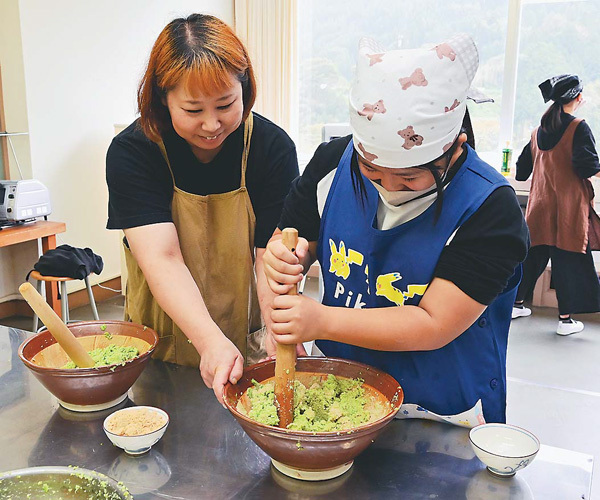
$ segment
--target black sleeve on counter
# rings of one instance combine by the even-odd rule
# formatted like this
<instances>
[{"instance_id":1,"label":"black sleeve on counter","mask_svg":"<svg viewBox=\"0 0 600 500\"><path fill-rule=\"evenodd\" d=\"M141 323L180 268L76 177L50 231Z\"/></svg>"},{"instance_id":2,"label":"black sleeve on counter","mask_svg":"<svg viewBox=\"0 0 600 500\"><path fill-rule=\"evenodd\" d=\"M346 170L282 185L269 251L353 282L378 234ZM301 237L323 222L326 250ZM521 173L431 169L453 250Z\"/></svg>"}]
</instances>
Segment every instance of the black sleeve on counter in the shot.
<instances>
[{"instance_id":1,"label":"black sleeve on counter","mask_svg":"<svg viewBox=\"0 0 600 500\"><path fill-rule=\"evenodd\" d=\"M528 179L532 172L533 168L533 163L531 149L531 142L529 142L523 149L516 163L516 173L515 177L517 181L524 181Z\"/></svg>"},{"instance_id":2,"label":"black sleeve on counter","mask_svg":"<svg viewBox=\"0 0 600 500\"><path fill-rule=\"evenodd\" d=\"M149 141L138 137L132 138L125 134L125 138L118 137L114 138L108 150L106 160L106 177L109 194L108 216L107 229L123 229L164 222L172 222L171 209L171 202L173 189L171 176L157 146Z\"/></svg>"},{"instance_id":3,"label":"black sleeve on counter","mask_svg":"<svg viewBox=\"0 0 600 500\"><path fill-rule=\"evenodd\" d=\"M320 145L307 165L302 175L294 180L289 193L285 200L284 206L278 226L281 230L291 226L299 230L299 236L306 238L309 241L318 241L320 226L320 217L317 202L317 185L327 174L336 168L343 153L352 136L345 136Z\"/></svg>"},{"instance_id":4,"label":"black sleeve on counter","mask_svg":"<svg viewBox=\"0 0 600 500\"><path fill-rule=\"evenodd\" d=\"M517 265L525 259L529 243L529 233L515 193L511 187L505 185L495 190L472 216L460 227L455 236L442 252L435 271L435 276L452 282L471 298L484 305L489 305L505 288Z\"/></svg>"},{"instance_id":5,"label":"black sleeve on counter","mask_svg":"<svg viewBox=\"0 0 600 500\"><path fill-rule=\"evenodd\" d=\"M585 121L581 121L575 131L573 139L573 147L572 160L575 171L580 178L588 178L600 172L600 166L598 156L595 145L595 139L589 126Z\"/></svg>"}]
</instances>

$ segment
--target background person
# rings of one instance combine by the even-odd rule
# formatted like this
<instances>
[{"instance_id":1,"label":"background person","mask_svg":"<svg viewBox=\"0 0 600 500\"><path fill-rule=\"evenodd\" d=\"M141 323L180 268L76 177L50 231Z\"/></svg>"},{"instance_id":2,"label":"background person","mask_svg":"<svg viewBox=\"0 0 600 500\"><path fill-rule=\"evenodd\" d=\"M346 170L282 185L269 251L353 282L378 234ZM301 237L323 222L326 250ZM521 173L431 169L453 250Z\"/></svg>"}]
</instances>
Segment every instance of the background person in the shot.
<instances>
[{"instance_id":1,"label":"background person","mask_svg":"<svg viewBox=\"0 0 600 500\"><path fill-rule=\"evenodd\" d=\"M566 74L553 77L539 85L545 103L552 99L552 104L541 118L541 124L532 133L531 140L524 148L517 162L516 180L525 181L533 173L526 215L531 237L531 247L523 266L523 278L518 291L512 314L513 318L531 315L531 310L523 305L524 300L532 295L537 280L546 268L548 261L552 260L552 279L558 302L559 320L556 332L560 335L570 335L583 330L585 324L572 318L570 314L600 312L600 287L591 252L600 248L600 221L593 206L594 190L588 178L600 172L600 166L592 132L584 120L572 115L584 104L582 83L577 75Z\"/></svg>"},{"instance_id":2,"label":"background person","mask_svg":"<svg viewBox=\"0 0 600 500\"><path fill-rule=\"evenodd\" d=\"M325 355L346 358L375 366L393 375L404 389L405 401L399 415L406 417L435 417L466 426L505 421L506 389L506 352L510 315L520 274L514 270L525 257L529 236L515 193L503 176L485 163L467 143L466 96L478 65L478 52L471 38L464 34L430 49L384 51L369 40L362 41L349 103L352 135L321 145L286 199L279 227L296 227L300 235L296 257L282 245L279 228L267 246L264 261L270 287L280 295L300 280L315 258L320 261L325 292L322 304L304 296L276 296L274 302L272 333L279 343L297 343L314 340Z\"/></svg>"},{"instance_id":3,"label":"background person","mask_svg":"<svg viewBox=\"0 0 600 500\"><path fill-rule=\"evenodd\" d=\"M109 189L109 210L108 229L124 229L128 275L126 295L126 318L155 329L161 337L155 356L163 360L184 365L199 365L203 379L221 401L224 384L229 380L234 384L242 374L248 334L262 327L258 299L270 304L270 294L262 270L264 248L276 225L291 182L298 174L295 145L283 130L262 116L250 112L257 92L252 66L245 48L229 26L213 16L194 14L169 22L156 41L138 91L139 118L113 140L107 155L107 181Z\"/></svg>"}]
</instances>

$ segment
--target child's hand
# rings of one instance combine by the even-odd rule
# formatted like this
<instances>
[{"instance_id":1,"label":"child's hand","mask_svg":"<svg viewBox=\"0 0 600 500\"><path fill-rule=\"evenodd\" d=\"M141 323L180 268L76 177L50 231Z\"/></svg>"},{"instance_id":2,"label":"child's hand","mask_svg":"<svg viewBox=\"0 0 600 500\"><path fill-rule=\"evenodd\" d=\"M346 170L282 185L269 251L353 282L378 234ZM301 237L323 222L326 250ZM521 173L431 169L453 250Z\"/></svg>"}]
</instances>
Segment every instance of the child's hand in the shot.
<instances>
[{"instance_id":1,"label":"child's hand","mask_svg":"<svg viewBox=\"0 0 600 500\"><path fill-rule=\"evenodd\" d=\"M286 294L296 284L300 283L303 277L303 267L301 263L308 254L308 241L300 237L295 251L296 255L286 248L281 239L281 235L276 235L267 245L263 258L264 271L267 278L267 283L273 292L280 295Z\"/></svg>"},{"instance_id":2,"label":"child's hand","mask_svg":"<svg viewBox=\"0 0 600 500\"><path fill-rule=\"evenodd\" d=\"M282 295L275 298L273 304L273 310L271 314L273 336L276 341L285 344L299 344L320 338L324 338L325 327L327 323L326 316L328 308L313 299L300 295L296 296L290 295Z\"/></svg>"}]
</instances>

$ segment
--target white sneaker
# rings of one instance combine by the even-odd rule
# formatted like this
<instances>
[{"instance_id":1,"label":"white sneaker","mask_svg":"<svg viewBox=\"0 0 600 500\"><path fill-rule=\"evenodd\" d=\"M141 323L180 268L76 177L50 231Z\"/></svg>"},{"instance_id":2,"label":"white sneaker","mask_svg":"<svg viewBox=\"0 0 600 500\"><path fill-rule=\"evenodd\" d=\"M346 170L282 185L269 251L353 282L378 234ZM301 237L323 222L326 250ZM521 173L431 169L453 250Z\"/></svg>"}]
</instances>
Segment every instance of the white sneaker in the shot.
<instances>
[{"instance_id":1,"label":"white sneaker","mask_svg":"<svg viewBox=\"0 0 600 500\"><path fill-rule=\"evenodd\" d=\"M514 307L513 305L512 312L512 319L518 318L519 317L523 317L530 316L532 312L530 308L524 307Z\"/></svg>"},{"instance_id":2,"label":"white sneaker","mask_svg":"<svg viewBox=\"0 0 600 500\"><path fill-rule=\"evenodd\" d=\"M561 336L565 336L580 332L584 329L584 325L582 322L575 320L571 320L571 322L567 322L559 321L556 333Z\"/></svg>"}]
</instances>

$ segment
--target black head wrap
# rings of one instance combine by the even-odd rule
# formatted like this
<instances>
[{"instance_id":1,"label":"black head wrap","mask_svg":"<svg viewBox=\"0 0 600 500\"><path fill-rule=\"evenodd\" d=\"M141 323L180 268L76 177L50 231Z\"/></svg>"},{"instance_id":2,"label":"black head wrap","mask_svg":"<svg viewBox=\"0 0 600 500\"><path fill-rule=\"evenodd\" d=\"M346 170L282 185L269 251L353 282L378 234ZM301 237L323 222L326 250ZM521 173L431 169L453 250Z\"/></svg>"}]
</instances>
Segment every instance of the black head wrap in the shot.
<instances>
[{"instance_id":1,"label":"black head wrap","mask_svg":"<svg viewBox=\"0 0 600 500\"><path fill-rule=\"evenodd\" d=\"M583 89L582 81L580 79L577 75L569 74L555 76L550 78L539 85L545 103L551 100L564 105L579 95Z\"/></svg>"}]
</instances>

